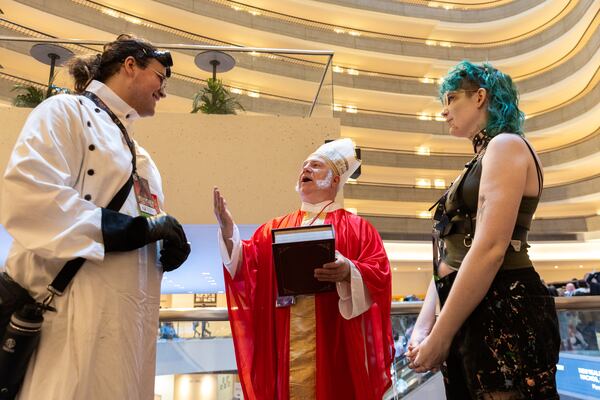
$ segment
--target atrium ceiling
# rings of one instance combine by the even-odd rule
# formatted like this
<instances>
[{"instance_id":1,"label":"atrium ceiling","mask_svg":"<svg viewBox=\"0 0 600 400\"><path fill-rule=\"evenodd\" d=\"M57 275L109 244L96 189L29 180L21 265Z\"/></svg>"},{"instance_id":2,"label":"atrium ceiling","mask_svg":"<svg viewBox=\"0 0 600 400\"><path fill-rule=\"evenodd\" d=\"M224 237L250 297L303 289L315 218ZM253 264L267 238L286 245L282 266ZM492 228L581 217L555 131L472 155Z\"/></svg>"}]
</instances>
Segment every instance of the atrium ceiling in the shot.
<instances>
[{"instance_id":1,"label":"atrium ceiling","mask_svg":"<svg viewBox=\"0 0 600 400\"><path fill-rule=\"evenodd\" d=\"M457 1L337 0L131 0L125 1L109 0L0 0L0 36L76 39L112 41L118 33L131 32L160 44L202 44L334 51L332 80L325 80L324 94L333 93L333 115L341 120L343 136L353 138L363 150L363 175L345 190L346 205L372 221L387 240L425 240L431 225L427 210L470 159L470 144L450 137L441 116L436 84L452 65L465 58L478 62L487 61L513 76L521 92L521 106L527 115L526 135L540 153L545 167L545 191L532 228L533 240L580 240L597 238L600 225L600 0L461 0ZM327 58L312 56L288 57L235 53L238 64L232 71L218 75L224 83L240 93L240 99L249 114L279 114L305 116L316 94ZM29 54L31 43L0 40L0 105L8 105L14 94L9 91L15 83L33 82L44 86L48 78L48 66L33 60ZM169 84L169 97L159 105L159 112L190 112L192 96L210 75L194 66L195 51L174 49L174 75ZM98 50L97 46L66 45L78 54ZM71 86L65 70L57 76L57 85Z\"/></svg>"}]
</instances>

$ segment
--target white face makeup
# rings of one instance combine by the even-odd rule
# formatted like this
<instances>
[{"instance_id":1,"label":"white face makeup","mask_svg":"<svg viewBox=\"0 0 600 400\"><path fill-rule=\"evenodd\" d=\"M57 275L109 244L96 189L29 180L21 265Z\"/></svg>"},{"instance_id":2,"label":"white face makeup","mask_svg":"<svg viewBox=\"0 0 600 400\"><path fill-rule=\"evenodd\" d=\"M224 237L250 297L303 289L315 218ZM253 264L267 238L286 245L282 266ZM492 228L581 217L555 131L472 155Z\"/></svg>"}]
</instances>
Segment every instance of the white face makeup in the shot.
<instances>
[{"instance_id":1,"label":"white face makeup","mask_svg":"<svg viewBox=\"0 0 600 400\"><path fill-rule=\"evenodd\" d=\"M296 189L303 201L315 203L320 202L322 197L325 199L334 198L337 191L336 182L336 177L331 169L324 160L318 157L311 156L304 162L296 185Z\"/></svg>"}]
</instances>

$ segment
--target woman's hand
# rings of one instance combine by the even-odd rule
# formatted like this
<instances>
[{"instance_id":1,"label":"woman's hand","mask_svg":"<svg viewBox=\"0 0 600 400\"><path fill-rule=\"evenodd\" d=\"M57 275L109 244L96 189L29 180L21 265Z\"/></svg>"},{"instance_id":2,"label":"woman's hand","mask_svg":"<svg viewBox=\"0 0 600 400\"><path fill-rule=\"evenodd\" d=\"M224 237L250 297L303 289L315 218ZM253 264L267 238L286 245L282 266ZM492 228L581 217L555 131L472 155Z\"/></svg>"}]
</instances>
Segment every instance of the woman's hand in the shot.
<instances>
[{"instance_id":1,"label":"woman's hand","mask_svg":"<svg viewBox=\"0 0 600 400\"><path fill-rule=\"evenodd\" d=\"M410 351L408 356L410 361L411 361L409 366L417 372L421 373L429 371L436 372L447 358L451 342L451 338L447 338L439 335L428 335L417 347Z\"/></svg>"},{"instance_id":2,"label":"woman's hand","mask_svg":"<svg viewBox=\"0 0 600 400\"><path fill-rule=\"evenodd\" d=\"M419 345L426 339L430 332L431 331L426 329L422 329L414 328L408 343L406 356L409 360L409 368L413 369L415 368L413 363L416 358L419 351Z\"/></svg>"},{"instance_id":3,"label":"woman's hand","mask_svg":"<svg viewBox=\"0 0 600 400\"><path fill-rule=\"evenodd\" d=\"M411 352L412 350L417 348L424 339L428 336L430 332L429 330L422 329L418 329L414 328L410 338L408 342L408 351Z\"/></svg>"}]
</instances>

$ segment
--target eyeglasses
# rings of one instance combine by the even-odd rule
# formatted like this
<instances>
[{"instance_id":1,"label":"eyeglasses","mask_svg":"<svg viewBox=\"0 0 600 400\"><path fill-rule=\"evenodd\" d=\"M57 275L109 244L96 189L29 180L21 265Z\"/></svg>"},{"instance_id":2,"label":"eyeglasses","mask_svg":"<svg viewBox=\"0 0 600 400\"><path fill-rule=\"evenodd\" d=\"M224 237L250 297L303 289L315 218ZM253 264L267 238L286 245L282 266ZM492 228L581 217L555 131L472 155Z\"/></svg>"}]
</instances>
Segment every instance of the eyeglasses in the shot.
<instances>
[{"instance_id":1,"label":"eyeglasses","mask_svg":"<svg viewBox=\"0 0 600 400\"><path fill-rule=\"evenodd\" d=\"M442 103L444 108L448 107L454 98L458 93L463 93L476 92L480 89L468 90L464 90L460 89L462 90L450 91L446 92L442 97Z\"/></svg>"},{"instance_id":2,"label":"eyeglasses","mask_svg":"<svg viewBox=\"0 0 600 400\"><path fill-rule=\"evenodd\" d=\"M154 72L159 78L161 86L160 89L164 92L167 86L167 76L164 74L160 72L149 66L145 67L147 68Z\"/></svg>"}]
</instances>

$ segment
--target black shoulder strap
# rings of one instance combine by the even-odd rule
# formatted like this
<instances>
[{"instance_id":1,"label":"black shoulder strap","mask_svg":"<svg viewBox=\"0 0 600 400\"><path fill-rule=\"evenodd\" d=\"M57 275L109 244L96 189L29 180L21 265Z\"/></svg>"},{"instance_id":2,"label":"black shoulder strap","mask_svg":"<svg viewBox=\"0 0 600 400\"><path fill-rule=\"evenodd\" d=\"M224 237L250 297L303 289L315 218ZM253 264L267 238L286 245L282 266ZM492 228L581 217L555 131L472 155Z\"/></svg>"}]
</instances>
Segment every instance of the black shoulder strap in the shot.
<instances>
[{"instance_id":1,"label":"black shoulder strap","mask_svg":"<svg viewBox=\"0 0 600 400\"><path fill-rule=\"evenodd\" d=\"M63 267L52 282L48 287L48 290L52 293L60 296L83 264L86 260L81 257L68 261ZM126 183L123 185L110 202L106 208L110 209L114 211L119 211L130 193L133 182L133 178L131 174Z\"/></svg>"},{"instance_id":2,"label":"black shoulder strap","mask_svg":"<svg viewBox=\"0 0 600 400\"><path fill-rule=\"evenodd\" d=\"M538 161L538 159L535 152L528 141L522 136L521 136L528 148L534 160L536 168L536 170L538 178L538 196L540 196L542 192L543 186L543 176L542 169Z\"/></svg>"}]
</instances>

